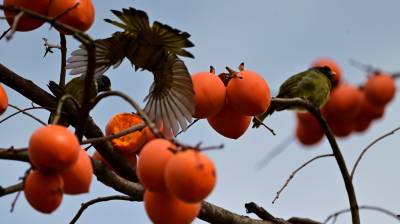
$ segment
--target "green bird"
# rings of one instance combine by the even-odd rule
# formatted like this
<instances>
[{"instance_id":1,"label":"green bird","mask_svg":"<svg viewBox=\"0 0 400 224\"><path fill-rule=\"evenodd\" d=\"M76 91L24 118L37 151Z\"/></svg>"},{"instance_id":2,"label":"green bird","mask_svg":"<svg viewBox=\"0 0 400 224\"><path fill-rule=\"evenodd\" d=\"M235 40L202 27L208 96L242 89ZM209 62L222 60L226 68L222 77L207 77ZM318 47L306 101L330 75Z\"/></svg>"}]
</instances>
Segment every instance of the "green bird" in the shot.
<instances>
[{"instance_id":1,"label":"green bird","mask_svg":"<svg viewBox=\"0 0 400 224\"><path fill-rule=\"evenodd\" d=\"M333 85L334 80L333 78L334 74L332 70L327 66L323 66L321 67L313 67L307 70L292 76L288 79L280 86L278 96L277 94L276 98L301 98L307 101L315 106L315 107L320 108L326 103L329 98L330 92ZM258 128L266 117L270 115L275 111L279 111L289 109L304 110L304 108L298 108L276 107L271 104L269 108L265 112L254 117L253 122L253 128Z\"/></svg>"},{"instance_id":2,"label":"green bird","mask_svg":"<svg viewBox=\"0 0 400 224\"><path fill-rule=\"evenodd\" d=\"M126 57L129 60L136 71L139 69L151 71L154 76L154 81L150 88L149 93L144 100L146 103L144 110L151 120L155 121L158 128L162 124L165 132L172 131L175 135L181 129L186 129L188 125L192 120L192 116L195 106L193 86L191 77L183 61L178 58L178 56L193 58L193 55L184 49L195 46L189 39L189 34L156 21L151 26L147 14L143 11L132 8L128 8L121 11L111 10L112 12L120 21L105 19L105 21L114 25L122 29L122 31L113 33L109 38L95 40L96 52L95 50L96 63L95 76L101 75L111 67L115 68L119 66ZM81 75L86 73L87 65L87 51L82 44L79 49L73 51L67 61L67 69L71 69L70 75Z\"/></svg>"},{"instance_id":3,"label":"green bird","mask_svg":"<svg viewBox=\"0 0 400 224\"><path fill-rule=\"evenodd\" d=\"M81 75L72 79L68 82L64 88L60 87L58 84L53 81L49 81L48 86L50 90L57 98L61 98L65 94L69 94L75 98L80 107L83 101L84 93L85 79L85 75ZM91 99L95 98L99 92L107 91L111 90L111 81L107 76L103 75L96 76L94 87L91 92ZM65 126L69 126L67 119L61 116L59 123ZM49 119L49 123L52 123L55 114L51 113Z\"/></svg>"}]
</instances>

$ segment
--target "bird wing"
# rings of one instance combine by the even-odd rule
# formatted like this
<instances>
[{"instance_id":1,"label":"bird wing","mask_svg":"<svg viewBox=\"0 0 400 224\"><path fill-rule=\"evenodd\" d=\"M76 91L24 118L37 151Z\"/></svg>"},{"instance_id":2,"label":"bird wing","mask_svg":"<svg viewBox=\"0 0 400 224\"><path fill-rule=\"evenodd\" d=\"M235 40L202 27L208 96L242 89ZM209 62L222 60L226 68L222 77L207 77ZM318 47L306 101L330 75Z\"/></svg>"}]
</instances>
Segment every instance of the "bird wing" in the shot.
<instances>
[{"instance_id":1,"label":"bird wing","mask_svg":"<svg viewBox=\"0 0 400 224\"><path fill-rule=\"evenodd\" d=\"M112 10L113 14L117 16L121 21L121 22L116 21L108 19L105 19L105 21L110 23L123 29L125 34L135 37L140 41L144 41L149 45L157 46L159 48L163 48L164 52L169 52L178 55L193 58L193 55L189 52L183 49L184 48L192 47L195 45L189 40L190 34L186 32L181 31L165 24L155 21L150 28L148 15L143 11L135 9L131 7L128 9L122 9L122 11Z\"/></svg>"},{"instance_id":2,"label":"bird wing","mask_svg":"<svg viewBox=\"0 0 400 224\"><path fill-rule=\"evenodd\" d=\"M146 103L144 110L148 115L151 120L155 121L158 128L162 125L164 129L164 133L171 131L174 135L178 133L179 127L183 130L187 128L187 123L191 121L195 106L193 85L191 77L183 61L173 54L170 54L165 57L161 67L158 69L153 71L154 75L154 81L150 88L149 93L144 100Z\"/></svg>"},{"instance_id":3,"label":"bird wing","mask_svg":"<svg viewBox=\"0 0 400 224\"><path fill-rule=\"evenodd\" d=\"M103 74L112 66L115 68L119 66L125 57L127 44L132 40L129 37L119 32L115 32L111 38L101 39L95 40L95 56L96 60L95 65L95 73L96 77L97 77ZM88 61L88 53L84 45L80 45L78 49L73 51L67 61L66 69L70 69L70 75L82 75L86 74Z\"/></svg>"}]
</instances>

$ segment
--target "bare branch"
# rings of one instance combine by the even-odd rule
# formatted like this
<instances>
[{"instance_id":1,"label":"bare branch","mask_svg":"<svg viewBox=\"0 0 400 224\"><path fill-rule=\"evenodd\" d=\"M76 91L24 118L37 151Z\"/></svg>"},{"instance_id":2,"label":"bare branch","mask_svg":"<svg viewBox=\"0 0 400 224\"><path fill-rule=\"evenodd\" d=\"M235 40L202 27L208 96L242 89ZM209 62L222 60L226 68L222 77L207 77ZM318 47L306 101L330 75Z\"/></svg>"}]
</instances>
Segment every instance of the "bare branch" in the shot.
<instances>
[{"instance_id":1,"label":"bare branch","mask_svg":"<svg viewBox=\"0 0 400 224\"><path fill-rule=\"evenodd\" d=\"M99 197L86 202L81 204L81 206L77 213L74 217L70 222L70 224L75 224L86 209L90 206L100 202L104 202L114 200L120 200L131 201L135 201L133 197L124 195L112 195L114 196Z\"/></svg>"},{"instance_id":2,"label":"bare branch","mask_svg":"<svg viewBox=\"0 0 400 224\"><path fill-rule=\"evenodd\" d=\"M400 221L400 217L394 213L390 211L380 207L375 206L363 205L364 206L359 206L359 209L362 210L371 210L386 214L386 215L390 216L399 221ZM328 216L323 223L326 224L329 220L333 218L335 219L340 215L344 213L350 212L352 210L348 209L344 209L339 211L333 214Z\"/></svg>"},{"instance_id":3,"label":"bare branch","mask_svg":"<svg viewBox=\"0 0 400 224\"><path fill-rule=\"evenodd\" d=\"M268 221L279 224L290 224L290 223L282 219L280 219L276 218L267 211L262 207L258 206L256 203L252 202L245 204L246 212L249 213L253 213L263 220Z\"/></svg>"},{"instance_id":4,"label":"bare branch","mask_svg":"<svg viewBox=\"0 0 400 224\"><path fill-rule=\"evenodd\" d=\"M356 169L361 160L365 154L373 145L387 137L391 135L395 134L396 131L400 130L400 127L397 127L391 131L379 137L369 144L361 153L357 159L355 163L351 172L351 179L353 179Z\"/></svg>"},{"instance_id":5,"label":"bare branch","mask_svg":"<svg viewBox=\"0 0 400 224\"><path fill-rule=\"evenodd\" d=\"M305 101L300 98L287 99L279 98L273 98L270 104L275 104L274 106L286 108L295 107L305 108L309 112L316 118L324 132L329 142L332 149L333 154L337 163L344 182L351 210L352 220L352 224L360 224L360 220L357 200L353 184L345 161L339 147L333 134L328 124L325 119L322 115L318 108L315 107L311 104Z\"/></svg>"},{"instance_id":6,"label":"bare branch","mask_svg":"<svg viewBox=\"0 0 400 224\"><path fill-rule=\"evenodd\" d=\"M14 34L15 33L19 22L22 17L23 15L24 17L24 13L25 12L21 11L14 17L13 21L13 25L12 23L11 29L7 34L5 37L7 41L11 40Z\"/></svg>"},{"instance_id":7,"label":"bare branch","mask_svg":"<svg viewBox=\"0 0 400 224\"><path fill-rule=\"evenodd\" d=\"M23 184L22 182L17 184L4 188L0 186L0 197L10 194L18 192L22 190L23 188Z\"/></svg>"},{"instance_id":8,"label":"bare branch","mask_svg":"<svg viewBox=\"0 0 400 224\"><path fill-rule=\"evenodd\" d=\"M0 120L0 124L13 117L21 113L27 114L23 112L25 112L30 110L43 109L50 110L54 108L47 108L34 106L32 107L21 109L17 109L17 111ZM11 106L10 103L9 105ZM42 123L41 121L40 123Z\"/></svg>"},{"instance_id":9,"label":"bare branch","mask_svg":"<svg viewBox=\"0 0 400 224\"><path fill-rule=\"evenodd\" d=\"M45 126L46 124L47 126L47 123L41 120L37 117L27 112L25 111L27 110L21 109L18 107L11 104L8 104L8 106L9 106L17 110L17 111L22 113L32 118L41 124Z\"/></svg>"},{"instance_id":10,"label":"bare branch","mask_svg":"<svg viewBox=\"0 0 400 224\"><path fill-rule=\"evenodd\" d=\"M103 141L106 141L123 136L136 131L141 130L145 127L146 127L146 124L144 122L140 122L142 123L136 124L124 130L114 134L102 137L97 138L93 138L82 141L81 145L82 144L91 144Z\"/></svg>"},{"instance_id":11,"label":"bare branch","mask_svg":"<svg viewBox=\"0 0 400 224\"><path fill-rule=\"evenodd\" d=\"M283 190L285 189L296 174L297 173L302 169L312 162L318 159L326 157L335 156L332 154L323 154L325 155L320 155L313 158L309 160L303 164L298 168L292 172L284 184L277 192L275 197L272 202L273 203L277 202L276 201L279 197Z\"/></svg>"},{"instance_id":12,"label":"bare branch","mask_svg":"<svg viewBox=\"0 0 400 224\"><path fill-rule=\"evenodd\" d=\"M59 85L61 88L65 87L66 66L67 54L66 38L64 34L60 32L60 41L61 59L61 63L60 74Z\"/></svg>"},{"instance_id":13,"label":"bare branch","mask_svg":"<svg viewBox=\"0 0 400 224\"><path fill-rule=\"evenodd\" d=\"M0 149L0 159L13 160L25 162L29 162L29 160L28 153L26 148L22 149L15 149L12 147L8 148L10 149Z\"/></svg>"}]
</instances>

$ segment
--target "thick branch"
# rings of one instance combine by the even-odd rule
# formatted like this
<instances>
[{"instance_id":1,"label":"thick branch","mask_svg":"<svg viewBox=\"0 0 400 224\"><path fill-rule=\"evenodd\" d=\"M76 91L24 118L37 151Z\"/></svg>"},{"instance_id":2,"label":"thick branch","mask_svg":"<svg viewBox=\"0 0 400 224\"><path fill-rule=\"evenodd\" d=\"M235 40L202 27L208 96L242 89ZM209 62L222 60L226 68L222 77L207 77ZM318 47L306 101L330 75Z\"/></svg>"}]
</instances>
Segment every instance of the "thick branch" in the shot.
<instances>
[{"instance_id":1,"label":"thick branch","mask_svg":"<svg viewBox=\"0 0 400 224\"><path fill-rule=\"evenodd\" d=\"M17 184L4 188L0 186L0 197L10 194L21 191L23 188L23 184L22 182Z\"/></svg>"},{"instance_id":2,"label":"thick branch","mask_svg":"<svg viewBox=\"0 0 400 224\"><path fill-rule=\"evenodd\" d=\"M330 144L335 158L340 170L345 185L351 210L352 220L352 224L359 224L360 220L357 201L356 196L350 175L346 165L345 161L337 143L335 138L332 133L326 121L317 108L305 101L299 98L290 99L274 98L270 104L275 104L278 108L283 107L299 107L304 108L310 112L318 121L326 136Z\"/></svg>"},{"instance_id":3,"label":"thick branch","mask_svg":"<svg viewBox=\"0 0 400 224\"><path fill-rule=\"evenodd\" d=\"M14 160L19 161L25 162L29 162L29 159L28 154L26 149L18 150L16 150L12 148L8 149L0 149L0 159Z\"/></svg>"},{"instance_id":4,"label":"thick branch","mask_svg":"<svg viewBox=\"0 0 400 224\"><path fill-rule=\"evenodd\" d=\"M36 104L46 108L56 108L58 103L57 99L36 85L31 81L24 78L16 74L1 64L0 65L0 82L1 82L18 92ZM108 142L98 142L93 145L99 152L114 168L119 173L130 180L137 181L135 167L133 167L119 154L113 151L112 145ZM85 134L86 138L93 138L104 137L102 130L97 126L91 118L86 121ZM65 102L65 111L63 111L68 117L71 125L76 126L76 121L79 115L79 112L75 105L72 101L69 100Z\"/></svg>"}]
</instances>

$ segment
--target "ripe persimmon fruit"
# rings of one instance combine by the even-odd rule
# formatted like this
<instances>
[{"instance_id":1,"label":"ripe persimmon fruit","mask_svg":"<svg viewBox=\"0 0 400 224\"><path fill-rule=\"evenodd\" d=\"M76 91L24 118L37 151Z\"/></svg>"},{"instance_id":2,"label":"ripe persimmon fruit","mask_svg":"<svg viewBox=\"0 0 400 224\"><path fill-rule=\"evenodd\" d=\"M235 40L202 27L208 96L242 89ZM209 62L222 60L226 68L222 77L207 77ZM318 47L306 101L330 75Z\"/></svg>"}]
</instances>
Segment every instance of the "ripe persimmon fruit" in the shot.
<instances>
[{"instance_id":1,"label":"ripe persimmon fruit","mask_svg":"<svg viewBox=\"0 0 400 224\"><path fill-rule=\"evenodd\" d=\"M324 133L322 130L322 128L314 128L310 126L307 126L307 123L299 121L297 122L296 131L296 136L298 141L302 144L307 146L309 145L313 145L319 142L323 139Z\"/></svg>"},{"instance_id":2,"label":"ripe persimmon fruit","mask_svg":"<svg viewBox=\"0 0 400 224\"><path fill-rule=\"evenodd\" d=\"M132 153L138 151L144 144L146 140L146 137L142 129L141 131L136 131L120 137L112 139L111 143L116 151L123 153ZM108 122L106 126L105 131L106 135L112 135L127 129L134 125L142 123L143 119L139 116L135 114L129 113L120 113L113 116Z\"/></svg>"},{"instance_id":3,"label":"ripe persimmon fruit","mask_svg":"<svg viewBox=\"0 0 400 224\"><path fill-rule=\"evenodd\" d=\"M50 17L54 17L58 16L62 14L68 10L70 11L61 16L58 20L60 22L66 24L79 30L83 32L87 31L93 23L95 18L95 9L92 0L51 0L48 10L48 14ZM62 30L62 32L66 34L71 34ZM75 7L76 3L78 5Z\"/></svg>"},{"instance_id":4,"label":"ripe persimmon fruit","mask_svg":"<svg viewBox=\"0 0 400 224\"><path fill-rule=\"evenodd\" d=\"M370 75L364 87L365 93L368 100L373 104L383 106L390 102L393 98L394 98L396 89L395 82L394 78L390 75L385 73L376 73L371 75Z\"/></svg>"},{"instance_id":5,"label":"ripe persimmon fruit","mask_svg":"<svg viewBox=\"0 0 400 224\"><path fill-rule=\"evenodd\" d=\"M79 151L81 148L78 140L76 136L67 128L63 126L57 125L48 125L39 128L32 134L29 142L28 153L30 160L35 167L41 170L60 170L65 169L73 165L76 161L78 159Z\"/></svg>"},{"instance_id":6,"label":"ripe persimmon fruit","mask_svg":"<svg viewBox=\"0 0 400 224\"><path fill-rule=\"evenodd\" d=\"M188 224L192 222L198 215L201 207L201 203L187 203L180 200L168 193L161 193L153 192L146 190L144 194L144 206L147 214L153 223L158 224Z\"/></svg>"},{"instance_id":7,"label":"ripe persimmon fruit","mask_svg":"<svg viewBox=\"0 0 400 224\"><path fill-rule=\"evenodd\" d=\"M361 109L362 103L362 95L360 91L352 85L348 84L340 84L331 92L330 97L327 103L325 104L324 109L329 119L337 121L350 121L355 119Z\"/></svg>"},{"instance_id":8,"label":"ripe persimmon fruit","mask_svg":"<svg viewBox=\"0 0 400 224\"><path fill-rule=\"evenodd\" d=\"M242 114L250 116L254 116L262 113L266 111L270 104L271 100L271 96L268 84L267 83L260 74L250 70L242 70L234 77L228 82L226 89L227 96L228 100L234 109Z\"/></svg>"},{"instance_id":9,"label":"ripe persimmon fruit","mask_svg":"<svg viewBox=\"0 0 400 224\"><path fill-rule=\"evenodd\" d=\"M199 118L205 118L218 113L222 108L224 106L226 94L226 89L224 84L220 78L216 75L211 72L200 72L192 75L193 88L195 93L195 112L192 117Z\"/></svg>"},{"instance_id":10,"label":"ripe persimmon fruit","mask_svg":"<svg viewBox=\"0 0 400 224\"><path fill-rule=\"evenodd\" d=\"M50 2L50 0L37 0L33 1L23 0L4 0L2 5L11 5L21 7L38 13L44 16L46 16ZM30 31L35 29L39 27L44 24L44 21L42 21L38 19L33 18L27 15L23 15L20 19L16 28L17 31ZM4 13L7 21L10 26L12 26L14 21L14 19L17 14L16 12L13 12L5 10Z\"/></svg>"},{"instance_id":11,"label":"ripe persimmon fruit","mask_svg":"<svg viewBox=\"0 0 400 224\"><path fill-rule=\"evenodd\" d=\"M0 85L0 115L4 113L8 107L8 96L2 85Z\"/></svg>"},{"instance_id":12,"label":"ripe persimmon fruit","mask_svg":"<svg viewBox=\"0 0 400 224\"><path fill-rule=\"evenodd\" d=\"M210 194L214 187L216 182L216 170L213 162L203 153L193 149L186 149L186 150L178 152L170 159L166 166L164 176L165 182L170 193L171 193L179 199L189 203L193 203L200 202Z\"/></svg>"},{"instance_id":13,"label":"ripe persimmon fruit","mask_svg":"<svg viewBox=\"0 0 400 224\"><path fill-rule=\"evenodd\" d=\"M174 155L173 151L177 147L169 141L164 139L159 138L151 141L146 144L142 149L139 155L138 162L137 171L139 179L143 186L149 191L162 192L166 192L166 186L164 178L164 171L166 166L168 162Z\"/></svg>"},{"instance_id":14,"label":"ripe persimmon fruit","mask_svg":"<svg viewBox=\"0 0 400 224\"><path fill-rule=\"evenodd\" d=\"M340 83L340 82L342 78L342 70L340 66L333 60L329 58L324 57L316 59L312 64L312 67L321 66L327 66L333 71L334 75L333 80L335 81L333 82L334 86L335 86Z\"/></svg>"},{"instance_id":15,"label":"ripe persimmon fruit","mask_svg":"<svg viewBox=\"0 0 400 224\"><path fill-rule=\"evenodd\" d=\"M338 137L346 137L351 134L354 129L354 119L350 121L338 120L335 119L337 118L329 118L328 116L327 121L329 126L333 134L334 135Z\"/></svg>"},{"instance_id":16,"label":"ripe persimmon fruit","mask_svg":"<svg viewBox=\"0 0 400 224\"><path fill-rule=\"evenodd\" d=\"M38 170L31 170L24 180L24 193L27 200L32 207L37 210L43 213L50 213L57 209L62 202L63 194L63 186L64 186L62 177L57 172L45 173Z\"/></svg>"},{"instance_id":17,"label":"ripe persimmon fruit","mask_svg":"<svg viewBox=\"0 0 400 224\"><path fill-rule=\"evenodd\" d=\"M77 161L70 167L61 171L60 173L63 179L64 183L64 193L71 194L78 194L85 193L89 192L90 185L92 180L93 173L93 169L92 164L90 158L85 150L81 148L79 151L79 155Z\"/></svg>"},{"instance_id":18,"label":"ripe persimmon fruit","mask_svg":"<svg viewBox=\"0 0 400 224\"><path fill-rule=\"evenodd\" d=\"M246 116L232 108L232 107L229 103L225 103L224 107L222 108L220 112L207 118L207 120L211 127L220 134L228 138L236 139L243 135L247 129L251 121L251 116Z\"/></svg>"}]
</instances>

